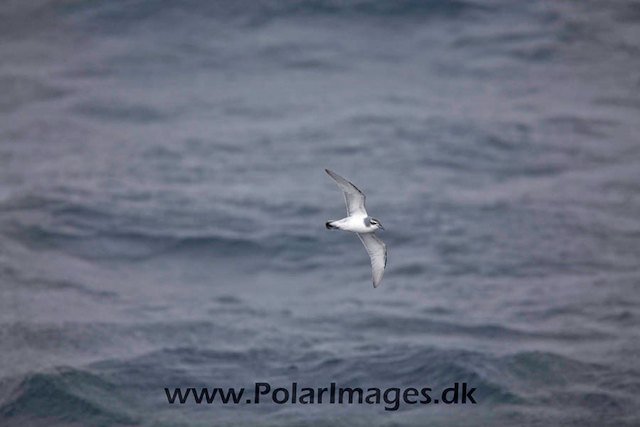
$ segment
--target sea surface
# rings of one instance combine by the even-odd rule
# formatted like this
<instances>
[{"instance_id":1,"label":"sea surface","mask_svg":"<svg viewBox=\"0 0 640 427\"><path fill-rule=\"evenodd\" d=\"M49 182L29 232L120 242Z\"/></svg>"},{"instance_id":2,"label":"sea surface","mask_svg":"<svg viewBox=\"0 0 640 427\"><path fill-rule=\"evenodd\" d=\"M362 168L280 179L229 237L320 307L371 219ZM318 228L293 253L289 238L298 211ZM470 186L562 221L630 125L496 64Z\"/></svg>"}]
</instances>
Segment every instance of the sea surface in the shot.
<instances>
[{"instance_id":1,"label":"sea surface","mask_svg":"<svg viewBox=\"0 0 640 427\"><path fill-rule=\"evenodd\" d=\"M385 0L125 0L98 1L16 0L0 4L0 425L5 426L567 426L640 426L640 5L637 1ZM169 404L164 388L252 387L258 381L275 387L312 387L445 388L459 382L475 388L475 404L403 404L391 412L383 404ZM324 222L346 216L342 195L323 168L337 171L366 192L368 210L387 228L378 233L388 246L388 264L382 286L373 290L368 255L355 235L325 230Z\"/></svg>"}]
</instances>

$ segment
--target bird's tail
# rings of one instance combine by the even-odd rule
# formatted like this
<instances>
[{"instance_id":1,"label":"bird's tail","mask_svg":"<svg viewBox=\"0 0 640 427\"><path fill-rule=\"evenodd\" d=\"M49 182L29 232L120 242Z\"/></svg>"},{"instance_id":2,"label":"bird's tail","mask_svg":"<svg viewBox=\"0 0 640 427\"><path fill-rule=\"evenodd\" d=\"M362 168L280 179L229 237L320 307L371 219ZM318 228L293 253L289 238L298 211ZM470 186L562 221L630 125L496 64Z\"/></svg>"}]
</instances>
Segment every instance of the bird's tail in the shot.
<instances>
[{"instance_id":1,"label":"bird's tail","mask_svg":"<svg viewBox=\"0 0 640 427\"><path fill-rule=\"evenodd\" d=\"M337 229L338 227L332 225L332 222L334 221L327 221L325 224L326 228L330 230L333 229Z\"/></svg>"}]
</instances>

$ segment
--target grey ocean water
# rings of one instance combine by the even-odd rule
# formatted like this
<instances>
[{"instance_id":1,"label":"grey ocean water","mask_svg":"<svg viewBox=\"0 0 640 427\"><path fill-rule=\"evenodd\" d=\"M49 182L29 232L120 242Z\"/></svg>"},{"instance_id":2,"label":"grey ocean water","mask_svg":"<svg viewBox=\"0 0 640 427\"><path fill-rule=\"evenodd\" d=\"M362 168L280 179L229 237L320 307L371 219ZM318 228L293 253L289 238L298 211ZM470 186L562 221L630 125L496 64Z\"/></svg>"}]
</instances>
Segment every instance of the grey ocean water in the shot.
<instances>
[{"instance_id":1,"label":"grey ocean water","mask_svg":"<svg viewBox=\"0 0 640 427\"><path fill-rule=\"evenodd\" d=\"M149 426L275 425L639 426L640 420L640 5L634 1L381 0L93 1L3 1L0 13L0 426L136 425ZM384 411L384 405L168 405L163 387L250 387L259 380L288 388L293 381L308 387L445 387L463 381L476 388L477 405L402 405L398 411ZM367 193L369 212L383 221L389 253L386 275L380 289L372 289L368 257L356 236L324 230L324 221L345 216L340 190L323 171L325 166L345 176Z\"/></svg>"}]
</instances>

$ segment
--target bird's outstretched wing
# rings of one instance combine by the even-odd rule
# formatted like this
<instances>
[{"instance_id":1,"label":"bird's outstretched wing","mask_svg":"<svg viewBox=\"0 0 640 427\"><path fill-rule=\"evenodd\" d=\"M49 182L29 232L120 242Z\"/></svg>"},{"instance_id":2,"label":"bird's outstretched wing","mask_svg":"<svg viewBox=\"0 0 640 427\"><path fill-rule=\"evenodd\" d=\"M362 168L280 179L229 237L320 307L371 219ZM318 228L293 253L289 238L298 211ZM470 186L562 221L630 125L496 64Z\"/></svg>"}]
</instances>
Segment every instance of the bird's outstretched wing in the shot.
<instances>
[{"instance_id":1,"label":"bird's outstretched wing","mask_svg":"<svg viewBox=\"0 0 640 427\"><path fill-rule=\"evenodd\" d=\"M364 233L362 234L358 233L358 235L369 255L371 259L373 284L374 288L378 287L383 277L387 259L387 251L385 243L380 240L374 233Z\"/></svg>"},{"instance_id":2,"label":"bird's outstretched wing","mask_svg":"<svg viewBox=\"0 0 640 427\"><path fill-rule=\"evenodd\" d=\"M336 173L329 170L325 169L328 175L334 179L343 192L346 204L348 216L357 215L362 215L367 216L365 205L365 195L354 185Z\"/></svg>"}]
</instances>

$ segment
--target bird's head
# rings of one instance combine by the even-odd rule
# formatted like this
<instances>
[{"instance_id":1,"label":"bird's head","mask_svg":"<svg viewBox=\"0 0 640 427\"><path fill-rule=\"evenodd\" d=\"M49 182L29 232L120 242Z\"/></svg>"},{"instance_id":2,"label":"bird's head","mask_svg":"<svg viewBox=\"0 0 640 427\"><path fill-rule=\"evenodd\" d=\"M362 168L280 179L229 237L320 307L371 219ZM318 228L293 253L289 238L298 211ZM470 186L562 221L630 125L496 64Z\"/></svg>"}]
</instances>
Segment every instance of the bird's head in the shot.
<instances>
[{"instance_id":1,"label":"bird's head","mask_svg":"<svg viewBox=\"0 0 640 427\"><path fill-rule=\"evenodd\" d=\"M369 220L370 223L373 228L374 226L374 229L380 229L384 230L384 228L379 220L375 218L371 217Z\"/></svg>"}]
</instances>

